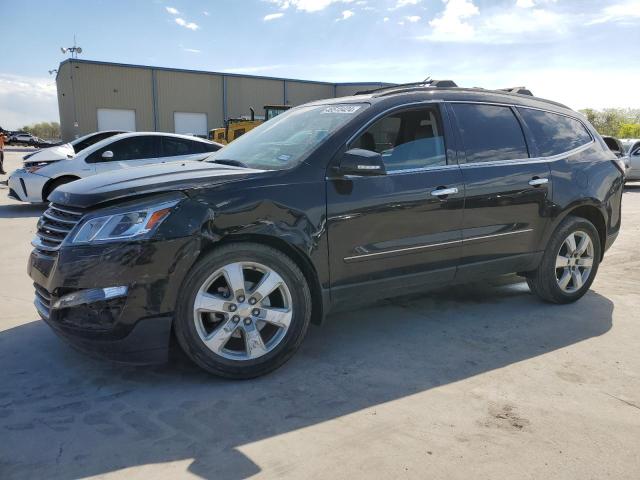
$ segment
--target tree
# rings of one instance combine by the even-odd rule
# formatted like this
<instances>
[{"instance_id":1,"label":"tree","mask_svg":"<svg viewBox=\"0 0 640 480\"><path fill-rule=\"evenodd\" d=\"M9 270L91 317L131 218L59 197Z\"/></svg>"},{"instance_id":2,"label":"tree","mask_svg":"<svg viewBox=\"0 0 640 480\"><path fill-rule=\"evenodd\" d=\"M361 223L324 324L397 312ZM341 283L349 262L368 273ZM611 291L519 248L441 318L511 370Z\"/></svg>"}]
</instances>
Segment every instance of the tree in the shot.
<instances>
[{"instance_id":1,"label":"tree","mask_svg":"<svg viewBox=\"0 0 640 480\"><path fill-rule=\"evenodd\" d=\"M610 108L602 110L586 109L580 111L596 129L602 135L612 136L620 138L635 138L639 136L635 126L640 125L640 109L621 109Z\"/></svg>"},{"instance_id":2,"label":"tree","mask_svg":"<svg viewBox=\"0 0 640 480\"><path fill-rule=\"evenodd\" d=\"M23 127L21 130L30 133L35 136L45 139L52 140L60 138L60 126L58 122L42 122Z\"/></svg>"},{"instance_id":3,"label":"tree","mask_svg":"<svg viewBox=\"0 0 640 480\"><path fill-rule=\"evenodd\" d=\"M618 132L618 138L640 138L640 123L633 124L622 124Z\"/></svg>"}]
</instances>

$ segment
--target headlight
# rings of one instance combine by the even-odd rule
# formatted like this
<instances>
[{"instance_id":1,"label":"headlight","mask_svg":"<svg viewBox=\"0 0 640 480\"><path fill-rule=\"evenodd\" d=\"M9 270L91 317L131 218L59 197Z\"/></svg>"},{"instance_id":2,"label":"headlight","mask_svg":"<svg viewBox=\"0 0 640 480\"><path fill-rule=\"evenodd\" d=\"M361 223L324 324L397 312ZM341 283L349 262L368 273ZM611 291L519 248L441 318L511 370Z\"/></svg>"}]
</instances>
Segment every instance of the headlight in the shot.
<instances>
[{"instance_id":1,"label":"headlight","mask_svg":"<svg viewBox=\"0 0 640 480\"><path fill-rule=\"evenodd\" d=\"M158 227L174 208L178 201L176 200L153 206L146 206L123 213L118 213L111 215L92 218L83 223L70 243L78 244L102 241L110 241L142 238Z\"/></svg>"},{"instance_id":2,"label":"headlight","mask_svg":"<svg viewBox=\"0 0 640 480\"><path fill-rule=\"evenodd\" d=\"M33 173L50 164L56 162L54 161L45 161L41 162L37 162L25 163L24 167L27 172L32 173Z\"/></svg>"}]
</instances>

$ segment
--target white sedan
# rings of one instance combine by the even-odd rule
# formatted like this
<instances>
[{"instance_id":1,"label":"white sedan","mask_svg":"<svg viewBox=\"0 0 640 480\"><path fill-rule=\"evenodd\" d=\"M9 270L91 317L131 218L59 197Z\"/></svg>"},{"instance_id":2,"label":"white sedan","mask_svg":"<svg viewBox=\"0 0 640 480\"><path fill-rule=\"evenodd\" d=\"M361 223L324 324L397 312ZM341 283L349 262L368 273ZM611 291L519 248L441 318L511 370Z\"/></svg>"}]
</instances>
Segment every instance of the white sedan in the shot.
<instances>
[{"instance_id":1,"label":"white sedan","mask_svg":"<svg viewBox=\"0 0 640 480\"><path fill-rule=\"evenodd\" d=\"M133 132L113 135L77 152L68 144L42 150L24 159L24 168L12 172L8 180L9 198L32 203L41 203L46 201L50 193L60 185L82 178L104 172L130 167L175 161L202 160L221 148L222 145L192 136L152 132Z\"/></svg>"}]
</instances>

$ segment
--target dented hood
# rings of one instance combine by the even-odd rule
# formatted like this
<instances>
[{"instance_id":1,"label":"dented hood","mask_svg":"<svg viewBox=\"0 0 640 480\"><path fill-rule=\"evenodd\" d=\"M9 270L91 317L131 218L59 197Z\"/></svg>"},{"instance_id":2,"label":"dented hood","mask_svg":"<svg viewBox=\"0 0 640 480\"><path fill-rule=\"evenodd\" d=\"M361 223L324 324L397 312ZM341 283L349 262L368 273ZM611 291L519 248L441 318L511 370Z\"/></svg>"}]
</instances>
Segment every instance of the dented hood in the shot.
<instances>
[{"instance_id":1,"label":"dented hood","mask_svg":"<svg viewBox=\"0 0 640 480\"><path fill-rule=\"evenodd\" d=\"M59 145L42 149L35 152L30 155L24 160L29 163L34 162L46 162L64 160L74 157L76 154L71 144L67 143L68 144Z\"/></svg>"},{"instance_id":2,"label":"dented hood","mask_svg":"<svg viewBox=\"0 0 640 480\"><path fill-rule=\"evenodd\" d=\"M105 202L153 193L180 191L217 185L223 183L242 179L248 176L261 174L265 171L224 165L207 162L194 162L173 162L123 169L92 176L60 186L49 196L49 200L58 204L82 208L88 208Z\"/></svg>"}]
</instances>

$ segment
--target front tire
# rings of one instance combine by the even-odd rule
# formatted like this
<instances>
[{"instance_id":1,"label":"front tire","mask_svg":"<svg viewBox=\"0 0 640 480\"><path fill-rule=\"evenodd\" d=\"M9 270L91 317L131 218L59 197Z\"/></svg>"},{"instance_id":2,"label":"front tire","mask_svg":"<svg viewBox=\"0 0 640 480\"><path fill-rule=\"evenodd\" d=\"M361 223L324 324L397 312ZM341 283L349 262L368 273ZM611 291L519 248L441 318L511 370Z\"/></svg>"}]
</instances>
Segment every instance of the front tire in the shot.
<instances>
[{"instance_id":1,"label":"front tire","mask_svg":"<svg viewBox=\"0 0 640 480\"><path fill-rule=\"evenodd\" d=\"M286 362L299 347L307 331L311 315L311 294L304 275L293 261L278 250L256 243L238 243L220 247L200 260L188 274L181 289L176 312L175 331L178 342L188 357L206 371L219 376L238 379L252 378L271 372Z\"/></svg>"},{"instance_id":2,"label":"front tire","mask_svg":"<svg viewBox=\"0 0 640 480\"><path fill-rule=\"evenodd\" d=\"M583 296L589 289L595 277L599 266L601 255L601 245L598 231L590 221L580 217L568 216L558 227L549 240L541 262L538 268L527 275L527 282L532 292L543 300L551 303L562 304L574 302Z\"/></svg>"}]
</instances>

